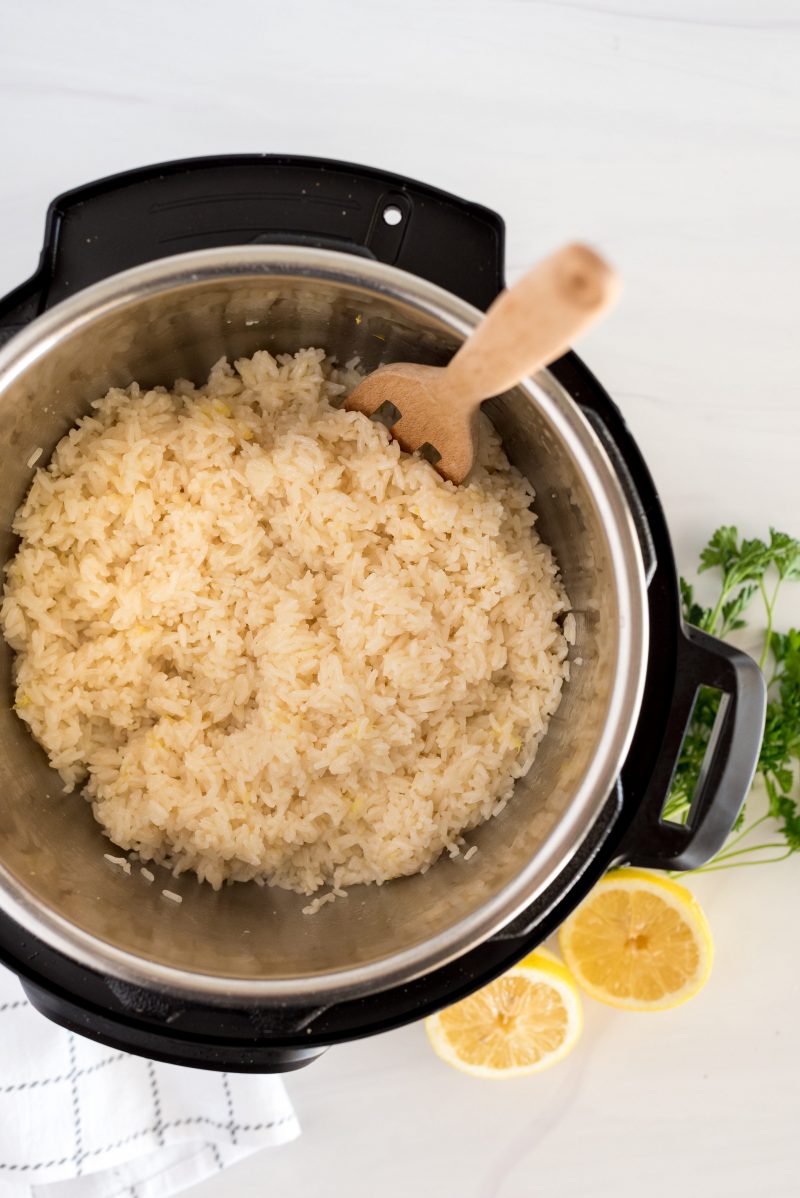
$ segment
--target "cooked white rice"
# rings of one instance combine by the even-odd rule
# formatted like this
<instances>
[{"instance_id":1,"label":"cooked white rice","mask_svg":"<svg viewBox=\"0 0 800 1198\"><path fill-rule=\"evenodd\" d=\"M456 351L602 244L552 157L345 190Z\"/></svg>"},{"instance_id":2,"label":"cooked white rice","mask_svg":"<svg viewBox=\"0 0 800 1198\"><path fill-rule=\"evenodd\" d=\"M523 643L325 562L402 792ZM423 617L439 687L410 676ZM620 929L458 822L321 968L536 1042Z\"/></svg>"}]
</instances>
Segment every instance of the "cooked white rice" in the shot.
<instances>
[{"instance_id":1,"label":"cooked white rice","mask_svg":"<svg viewBox=\"0 0 800 1198\"><path fill-rule=\"evenodd\" d=\"M330 405L354 379L333 369L319 349L274 359L269 353L215 366L205 387L112 390L59 444L47 469L40 468L13 525L23 542L8 568L0 621L16 657L16 708L70 789L83 784L98 821L116 846L211 882L255 879L310 894L321 887L376 882L426 869L444 850L459 853L462 832L500 811L531 762L560 696L568 649L556 618L567 606L551 552L535 536L531 486L509 465L487 424L478 464L467 486L445 483L428 463L402 453L381 425Z\"/></svg>"}]
</instances>

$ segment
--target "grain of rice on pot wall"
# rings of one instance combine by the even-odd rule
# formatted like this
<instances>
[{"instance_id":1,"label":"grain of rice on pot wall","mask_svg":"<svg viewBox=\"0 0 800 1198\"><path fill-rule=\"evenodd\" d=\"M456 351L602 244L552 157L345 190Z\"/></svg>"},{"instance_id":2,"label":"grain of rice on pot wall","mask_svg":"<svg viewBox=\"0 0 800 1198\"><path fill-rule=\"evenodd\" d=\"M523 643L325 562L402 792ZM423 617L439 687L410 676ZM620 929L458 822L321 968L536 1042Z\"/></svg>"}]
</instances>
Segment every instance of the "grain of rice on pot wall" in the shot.
<instances>
[{"instance_id":1,"label":"grain of rice on pot wall","mask_svg":"<svg viewBox=\"0 0 800 1198\"><path fill-rule=\"evenodd\" d=\"M459 852L460 834L499 811L530 764L560 696L568 649L556 618L568 607L552 554L535 534L531 487L509 464L487 423L479 461L467 486L446 484L425 461L403 454L382 426L331 405L357 380L354 368L338 370L316 348L276 359L264 351L231 366L219 361L204 387L113 390L59 443L47 468L38 470L14 524L22 546L9 564L0 619L16 657L16 708L70 789L83 785L97 819L115 845L211 882L256 879L309 894L323 886L379 881L425 869L444 850Z\"/></svg>"}]
</instances>

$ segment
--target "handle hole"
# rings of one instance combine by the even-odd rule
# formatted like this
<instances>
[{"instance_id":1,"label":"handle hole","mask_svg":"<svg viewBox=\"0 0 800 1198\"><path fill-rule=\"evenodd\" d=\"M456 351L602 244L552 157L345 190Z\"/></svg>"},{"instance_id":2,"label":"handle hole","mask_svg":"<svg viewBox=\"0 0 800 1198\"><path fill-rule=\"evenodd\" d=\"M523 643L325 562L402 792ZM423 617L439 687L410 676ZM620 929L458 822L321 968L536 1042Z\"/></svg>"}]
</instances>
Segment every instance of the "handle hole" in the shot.
<instances>
[{"instance_id":1,"label":"handle hole","mask_svg":"<svg viewBox=\"0 0 800 1198\"><path fill-rule=\"evenodd\" d=\"M434 466L440 461L442 456L438 450L429 442L424 442L419 448L418 452L420 456Z\"/></svg>"},{"instance_id":2,"label":"handle hole","mask_svg":"<svg viewBox=\"0 0 800 1198\"><path fill-rule=\"evenodd\" d=\"M389 204L384 209L382 215L383 221L388 225L393 227L399 225L403 219L403 212L397 205Z\"/></svg>"},{"instance_id":3,"label":"handle hole","mask_svg":"<svg viewBox=\"0 0 800 1198\"><path fill-rule=\"evenodd\" d=\"M380 404L370 417L372 421L384 425L387 429L391 429L401 418L402 414L390 401L386 400Z\"/></svg>"},{"instance_id":4,"label":"handle hole","mask_svg":"<svg viewBox=\"0 0 800 1198\"><path fill-rule=\"evenodd\" d=\"M697 688L686 726L671 784L659 818L665 823L691 827L698 803L702 795L708 771L723 722L729 696L717 688L703 685Z\"/></svg>"}]
</instances>

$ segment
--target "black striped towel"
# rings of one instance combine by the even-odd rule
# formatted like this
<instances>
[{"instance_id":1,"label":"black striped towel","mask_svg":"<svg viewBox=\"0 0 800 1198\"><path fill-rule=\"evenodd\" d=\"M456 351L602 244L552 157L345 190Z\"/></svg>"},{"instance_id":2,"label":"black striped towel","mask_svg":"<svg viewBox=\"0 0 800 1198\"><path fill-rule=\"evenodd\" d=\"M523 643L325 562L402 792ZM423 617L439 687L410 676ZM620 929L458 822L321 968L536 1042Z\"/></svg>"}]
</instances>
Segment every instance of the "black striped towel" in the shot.
<instances>
[{"instance_id":1,"label":"black striped towel","mask_svg":"<svg viewBox=\"0 0 800 1198\"><path fill-rule=\"evenodd\" d=\"M276 1077L213 1073L156 1063L116 1051L63 1030L39 1015L26 1001L16 977L0 966L0 1198L165 1198L264 1147L282 1144L298 1136L300 1128L281 1079Z\"/></svg>"}]
</instances>

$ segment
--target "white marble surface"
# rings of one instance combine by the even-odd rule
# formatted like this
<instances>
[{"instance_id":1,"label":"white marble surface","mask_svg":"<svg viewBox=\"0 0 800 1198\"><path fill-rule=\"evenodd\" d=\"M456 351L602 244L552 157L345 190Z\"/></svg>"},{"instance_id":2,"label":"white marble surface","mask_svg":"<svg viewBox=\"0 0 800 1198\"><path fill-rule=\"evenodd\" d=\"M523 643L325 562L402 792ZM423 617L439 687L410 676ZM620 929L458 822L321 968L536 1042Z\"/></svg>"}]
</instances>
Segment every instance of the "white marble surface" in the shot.
<instances>
[{"instance_id":1,"label":"white marble surface","mask_svg":"<svg viewBox=\"0 0 800 1198\"><path fill-rule=\"evenodd\" d=\"M800 413L797 348L800 185L800 11L795 0L393 0L287 3L187 0L29 2L0 10L1 294L32 271L38 253L46 204L59 191L113 171L174 157L230 151L318 153L392 168L493 206L507 218L510 277L563 237L592 237L615 259L627 282L625 300L613 320L587 339L581 351L622 406L657 478L681 561L690 564L707 533L724 520L757 534L771 521L800 533ZM678 1012L654 1017L618 1014L588 1003L586 1036L569 1061L538 1079L502 1085L472 1082L435 1061L418 1026L334 1051L289 1083L306 1131L300 1142L254 1160L201 1187L195 1198L261 1194L398 1198L410 1191L477 1198L695 1196L790 1198L800 1192L796 1168L800 977L796 951L797 861L772 868L713 875L696 882L713 924L718 953L714 976L704 996ZM785 617L800 620L800 587L784 606Z\"/></svg>"}]
</instances>

